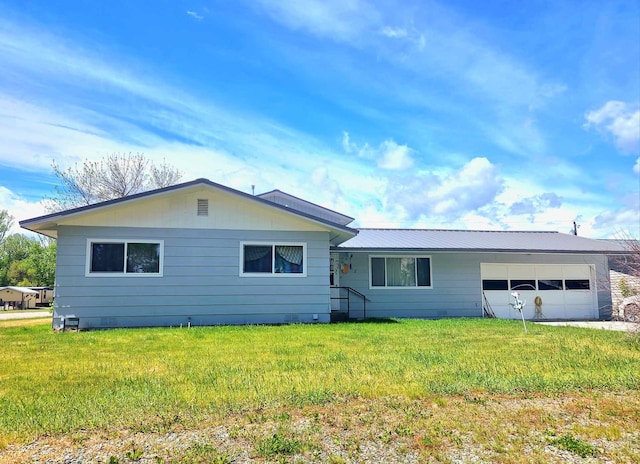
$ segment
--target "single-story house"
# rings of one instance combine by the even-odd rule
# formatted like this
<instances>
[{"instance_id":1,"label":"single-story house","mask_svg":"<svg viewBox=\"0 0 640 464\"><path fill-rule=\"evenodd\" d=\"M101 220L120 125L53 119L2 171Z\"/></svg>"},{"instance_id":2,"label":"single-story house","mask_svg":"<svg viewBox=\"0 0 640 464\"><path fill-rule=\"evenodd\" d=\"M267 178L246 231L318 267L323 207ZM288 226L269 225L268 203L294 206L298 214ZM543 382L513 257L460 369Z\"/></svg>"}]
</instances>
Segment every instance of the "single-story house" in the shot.
<instances>
[{"instance_id":1,"label":"single-story house","mask_svg":"<svg viewBox=\"0 0 640 464\"><path fill-rule=\"evenodd\" d=\"M23 228L58 239L53 327L62 328L69 322L82 328L310 322L330 322L334 316L348 311L349 318L376 317L425 318L494 316L508 318L520 317L511 309L511 291L519 291L527 303L524 316L531 319L607 319L611 317L611 294L608 284L608 255L621 251L617 244L553 232L502 232L435 230L356 229L348 226L355 219L277 190L254 196L204 179L198 180L19 222Z\"/></svg>"},{"instance_id":2,"label":"single-story house","mask_svg":"<svg viewBox=\"0 0 640 464\"><path fill-rule=\"evenodd\" d=\"M7 286L3 287L0 287L0 309L30 309L36 307L38 292L30 288L18 286Z\"/></svg>"}]
</instances>

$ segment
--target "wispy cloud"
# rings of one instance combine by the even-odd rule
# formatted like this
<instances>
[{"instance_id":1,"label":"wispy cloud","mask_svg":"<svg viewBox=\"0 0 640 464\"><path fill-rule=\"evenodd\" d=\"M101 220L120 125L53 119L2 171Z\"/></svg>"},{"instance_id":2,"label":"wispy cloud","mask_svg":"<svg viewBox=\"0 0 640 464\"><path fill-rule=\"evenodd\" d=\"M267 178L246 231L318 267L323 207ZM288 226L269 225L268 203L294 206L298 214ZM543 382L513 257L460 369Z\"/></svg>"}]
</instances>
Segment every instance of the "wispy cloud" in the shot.
<instances>
[{"instance_id":1,"label":"wispy cloud","mask_svg":"<svg viewBox=\"0 0 640 464\"><path fill-rule=\"evenodd\" d=\"M293 2L286 0L260 0L259 3L272 19L294 30L304 30L314 35L342 42L349 42L353 44L361 41L361 35L379 21L379 14L376 8L365 0L301 0Z\"/></svg>"},{"instance_id":2,"label":"wispy cloud","mask_svg":"<svg viewBox=\"0 0 640 464\"><path fill-rule=\"evenodd\" d=\"M391 38L404 38L408 36L408 33L406 29L402 28L396 28L389 26L384 26L380 31L381 34L386 37Z\"/></svg>"},{"instance_id":3,"label":"wispy cloud","mask_svg":"<svg viewBox=\"0 0 640 464\"><path fill-rule=\"evenodd\" d=\"M375 71L368 67L360 69L333 61L333 72L341 72L359 86L368 85L381 94L415 107L433 111L471 123L499 147L511 153L525 156L544 153L547 147L547 135L537 124L535 114L566 93L567 85L558 79L549 77L524 58L508 53L503 45L473 26L476 19L462 16L446 6L435 2L413 6L407 10L395 8L387 4L359 1L314 1L292 2L263 0L260 4L272 20L297 32L302 31L323 39L338 41L375 59L377 66ZM461 111L460 106L479 105L489 117L474 120L473 112ZM393 79L388 79L387 72L393 72ZM324 61L317 59L307 65ZM442 92L447 92L448 97L443 99Z\"/></svg>"},{"instance_id":4,"label":"wispy cloud","mask_svg":"<svg viewBox=\"0 0 640 464\"><path fill-rule=\"evenodd\" d=\"M594 128L602 132L607 133L613 137L615 144L622 153L635 153L640 152L640 105L619 101L609 101L600 108L596 110L589 111L585 116L586 121L585 128Z\"/></svg>"},{"instance_id":5,"label":"wispy cloud","mask_svg":"<svg viewBox=\"0 0 640 464\"><path fill-rule=\"evenodd\" d=\"M191 10L187 10L186 13L189 16L198 21L200 21L204 19L204 16L201 15L196 12Z\"/></svg>"}]
</instances>

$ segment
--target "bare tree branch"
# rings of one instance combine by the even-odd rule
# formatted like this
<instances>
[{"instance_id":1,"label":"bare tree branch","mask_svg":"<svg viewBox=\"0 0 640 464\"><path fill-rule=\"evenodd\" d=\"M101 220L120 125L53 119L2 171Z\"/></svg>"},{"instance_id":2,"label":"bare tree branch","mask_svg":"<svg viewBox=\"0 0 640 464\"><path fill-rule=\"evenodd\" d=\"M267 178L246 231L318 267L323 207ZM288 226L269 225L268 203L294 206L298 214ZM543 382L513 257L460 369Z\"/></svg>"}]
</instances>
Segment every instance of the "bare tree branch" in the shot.
<instances>
[{"instance_id":1,"label":"bare tree branch","mask_svg":"<svg viewBox=\"0 0 640 464\"><path fill-rule=\"evenodd\" d=\"M156 188L162 188L176 184L182 179L182 173L172 166L168 165L163 158L163 162L158 166L151 165L150 170L150 183Z\"/></svg>"},{"instance_id":2,"label":"bare tree branch","mask_svg":"<svg viewBox=\"0 0 640 464\"><path fill-rule=\"evenodd\" d=\"M164 187L178 183L182 176L181 172L164 161L157 167L142 154L138 153L120 154L114 153L98 161L85 160L81 166L75 165L63 171L54 161L52 165L53 170L60 183L55 188L55 194L53 198L46 198L44 202L47 210L55 212L88 205L134 194L151 189Z\"/></svg>"},{"instance_id":3,"label":"bare tree branch","mask_svg":"<svg viewBox=\"0 0 640 464\"><path fill-rule=\"evenodd\" d=\"M614 270L636 277L640 277L640 240L634 239L627 233L619 233L616 241L622 245L627 250L625 254L610 257L610 267Z\"/></svg>"}]
</instances>

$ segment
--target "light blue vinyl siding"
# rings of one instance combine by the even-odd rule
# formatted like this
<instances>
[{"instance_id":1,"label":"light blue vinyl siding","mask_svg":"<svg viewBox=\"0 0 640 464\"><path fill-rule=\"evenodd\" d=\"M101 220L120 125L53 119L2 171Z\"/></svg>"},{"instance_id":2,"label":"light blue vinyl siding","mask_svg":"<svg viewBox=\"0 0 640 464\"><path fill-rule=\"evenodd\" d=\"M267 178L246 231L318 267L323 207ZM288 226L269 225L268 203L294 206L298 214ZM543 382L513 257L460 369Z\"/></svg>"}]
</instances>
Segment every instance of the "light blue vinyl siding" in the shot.
<instances>
[{"instance_id":1,"label":"light blue vinyl siding","mask_svg":"<svg viewBox=\"0 0 640 464\"><path fill-rule=\"evenodd\" d=\"M269 323L312 322L316 313L319 322L329 322L329 234L325 232L244 231L232 230L68 227L59 228L54 321L64 317L79 317L81 328L154 326ZM164 241L164 268L162 277L110 276L85 277L87 238L92 239L155 239ZM239 276L240 241L304 242L307 248L306 277L289 278L285 276L255 277Z\"/></svg>"},{"instance_id":2,"label":"light blue vinyl siding","mask_svg":"<svg viewBox=\"0 0 640 464\"><path fill-rule=\"evenodd\" d=\"M370 288L369 279L369 256L377 256L382 252L342 252L340 259L351 264L349 272L340 274L340 285L351 287L367 296L367 317L374 318L398 317L406 318L482 317L481 263L561 264L594 264L596 271L596 281L599 313L601 319L608 319L611 315L611 297L608 288L608 265L606 255L539 254L452 252L437 252L426 250L431 257L432 288ZM406 255L412 254L402 250L399 254ZM421 251L414 253L418 255L426 253Z\"/></svg>"}]
</instances>

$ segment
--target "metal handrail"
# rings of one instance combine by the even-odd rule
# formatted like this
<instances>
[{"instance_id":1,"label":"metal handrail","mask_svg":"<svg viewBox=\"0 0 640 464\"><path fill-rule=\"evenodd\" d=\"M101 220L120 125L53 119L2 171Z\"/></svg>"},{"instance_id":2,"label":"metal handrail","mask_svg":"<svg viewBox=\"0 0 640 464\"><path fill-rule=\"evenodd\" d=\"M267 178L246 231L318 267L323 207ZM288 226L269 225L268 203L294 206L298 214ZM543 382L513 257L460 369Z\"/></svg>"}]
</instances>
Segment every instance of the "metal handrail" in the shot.
<instances>
[{"instance_id":1,"label":"metal handrail","mask_svg":"<svg viewBox=\"0 0 640 464\"><path fill-rule=\"evenodd\" d=\"M369 299L365 295L358 291L350 287L340 286L334 286L330 288L345 289L347 292L347 297L330 297L330 299L335 300L342 300L347 299L347 316L349 319L350 313L350 294L352 293L358 297L362 298L363 304L363 319L366 319L366 301Z\"/></svg>"}]
</instances>

